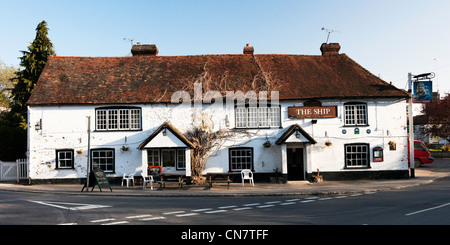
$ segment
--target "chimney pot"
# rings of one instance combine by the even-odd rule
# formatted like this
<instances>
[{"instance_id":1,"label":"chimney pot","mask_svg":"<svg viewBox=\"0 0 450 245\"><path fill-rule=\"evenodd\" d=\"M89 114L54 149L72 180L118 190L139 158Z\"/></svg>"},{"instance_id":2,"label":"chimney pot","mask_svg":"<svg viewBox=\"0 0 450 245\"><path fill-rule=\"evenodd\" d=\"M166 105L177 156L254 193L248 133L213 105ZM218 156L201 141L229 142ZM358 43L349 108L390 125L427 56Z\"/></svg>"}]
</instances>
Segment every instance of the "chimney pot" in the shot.
<instances>
[{"instance_id":1,"label":"chimney pot","mask_svg":"<svg viewBox=\"0 0 450 245\"><path fill-rule=\"evenodd\" d=\"M138 44L132 46L131 52L133 56L156 56L159 52L159 51L155 44Z\"/></svg>"},{"instance_id":2,"label":"chimney pot","mask_svg":"<svg viewBox=\"0 0 450 245\"><path fill-rule=\"evenodd\" d=\"M251 44L246 44L245 48L244 46L243 54L249 54L253 55L254 54L254 50L253 46L249 45Z\"/></svg>"},{"instance_id":3,"label":"chimney pot","mask_svg":"<svg viewBox=\"0 0 450 245\"><path fill-rule=\"evenodd\" d=\"M338 55L341 47L339 44L340 43L323 43L320 48L321 52L322 52L322 56L337 55Z\"/></svg>"}]
</instances>

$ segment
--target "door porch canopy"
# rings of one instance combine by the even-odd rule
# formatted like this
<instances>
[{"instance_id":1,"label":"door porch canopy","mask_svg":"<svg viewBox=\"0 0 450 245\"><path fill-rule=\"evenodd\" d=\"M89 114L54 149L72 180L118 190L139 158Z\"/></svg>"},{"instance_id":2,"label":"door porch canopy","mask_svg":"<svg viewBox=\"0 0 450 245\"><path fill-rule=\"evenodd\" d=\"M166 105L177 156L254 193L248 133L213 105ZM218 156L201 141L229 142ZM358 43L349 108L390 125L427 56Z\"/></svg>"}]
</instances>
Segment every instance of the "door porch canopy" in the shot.
<instances>
[{"instance_id":1,"label":"door porch canopy","mask_svg":"<svg viewBox=\"0 0 450 245\"><path fill-rule=\"evenodd\" d=\"M287 144L292 143L303 143L306 149L303 154L308 154L308 149L310 144L315 144L317 143L302 127L297 124L293 124L277 139L276 144L281 146L281 171L286 181L287 179L288 170L287 161ZM310 157L306 157L307 161L304 162L305 165L308 161L310 161Z\"/></svg>"},{"instance_id":2,"label":"door porch canopy","mask_svg":"<svg viewBox=\"0 0 450 245\"><path fill-rule=\"evenodd\" d=\"M142 150L143 152L143 160L147 158L147 149L163 149L162 152L165 149L177 149L183 148L185 151L184 158L186 176L189 177L191 176L191 171L190 150L194 148L194 146L181 132L168 122L164 122L164 123L139 145L137 149Z\"/></svg>"},{"instance_id":3,"label":"door porch canopy","mask_svg":"<svg viewBox=\"0 0 450 245\"><path fill-rule=\"evenodd\" d=\"M305 143L316 144L317 142L305 131L304 131L302 127L297 124L294 124L289 127L280 137L276 142L277 145L281 145L287 143Z\"/></svg>"}]
</instances>

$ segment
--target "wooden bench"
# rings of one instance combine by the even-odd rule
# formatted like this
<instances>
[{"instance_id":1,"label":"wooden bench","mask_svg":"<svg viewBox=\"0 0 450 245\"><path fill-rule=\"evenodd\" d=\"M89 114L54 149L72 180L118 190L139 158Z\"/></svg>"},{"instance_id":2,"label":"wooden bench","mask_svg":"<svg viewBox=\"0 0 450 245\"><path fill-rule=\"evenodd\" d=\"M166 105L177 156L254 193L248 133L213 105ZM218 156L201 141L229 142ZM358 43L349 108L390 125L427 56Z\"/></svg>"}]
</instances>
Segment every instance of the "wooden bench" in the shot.
<instances>
[{"instance_id":1,"label":"wooden bench","mask_svg":"<svg viewBox=\"0 0 450 245\"><path fill-rule=\"evenodd\" d=\"M211 189L213 185L213 183L227 183L227 189L229 189L230 185L231 182L232 184L232 179L229 177L233 175L233 173L209 173L207 174L206 175L208 185L209 183L209 188Z\"/></svg>"}]
</instances>

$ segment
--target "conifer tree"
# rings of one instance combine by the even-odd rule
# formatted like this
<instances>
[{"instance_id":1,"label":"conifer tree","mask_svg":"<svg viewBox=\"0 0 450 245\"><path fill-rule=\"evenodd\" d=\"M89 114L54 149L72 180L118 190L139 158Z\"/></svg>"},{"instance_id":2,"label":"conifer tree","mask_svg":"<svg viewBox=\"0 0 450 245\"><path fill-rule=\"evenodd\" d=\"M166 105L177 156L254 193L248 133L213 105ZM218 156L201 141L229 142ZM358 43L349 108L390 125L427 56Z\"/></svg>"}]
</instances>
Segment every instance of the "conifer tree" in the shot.
<instances>
[{"instance_id":1,"label":"conifer tree","mask_svg":"<svg viewBox=\"0 0 450 245\"><path fill-rule=\"evenodd\" d=\"M46 21L45 20L38 24L36 31L36 36L34 40L28 48L28 51L21 51L23 55L20 59L21 61L20 65L21 69L16 74L16 84L11 93L12 100L11 113L11 117L16 119L22 128L27 128L27 106L26 104L41 74L48 59L52 55L56 55L53 49L53 45L48 37L48 30Z\"/></svg>"}]
</instances>

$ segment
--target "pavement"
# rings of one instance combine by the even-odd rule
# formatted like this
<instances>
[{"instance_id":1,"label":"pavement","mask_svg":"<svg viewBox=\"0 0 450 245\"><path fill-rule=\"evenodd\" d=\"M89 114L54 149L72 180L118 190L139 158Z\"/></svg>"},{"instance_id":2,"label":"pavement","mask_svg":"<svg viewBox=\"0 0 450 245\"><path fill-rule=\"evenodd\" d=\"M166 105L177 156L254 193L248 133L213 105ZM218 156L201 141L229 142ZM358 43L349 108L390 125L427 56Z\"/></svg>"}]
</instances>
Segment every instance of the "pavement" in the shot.
<instances>
[{"instance_id":1,"label":"pavement","mask_svg":"<svg viewBox=\"0 0 450 245\"><path fill-rule=\"evenodd\" d=\"M47 193L65 195L118 196L166 197L208 197L231 196L285 196L308 195L325 195L352 194L370 192L375 192L406 188L418 186L431 183L438 179L450 176L450 158L445 159L438 159L432 164L419 168L415 169L415 178L391 180L362 180L340 181L324 181L320 183L310 183L306 181L292 182L285 184L257 183L252 187L247 181L243 187L241 183L231 183L229 190L225 184L219 184L215 185L210 189L205 186L186 186L179 191L176 186L169 186L163 190L157 186L152 190L148 186L144 191L141 185L127 187L118 185L111 185L112 191L103 189L101 193L97 186L92 190L81 192L83 185L59 185L55 184L37 185L28 185L13 183L0 183L0 191L8 191L38 193Z\"/></svg>"}]
</instances>

